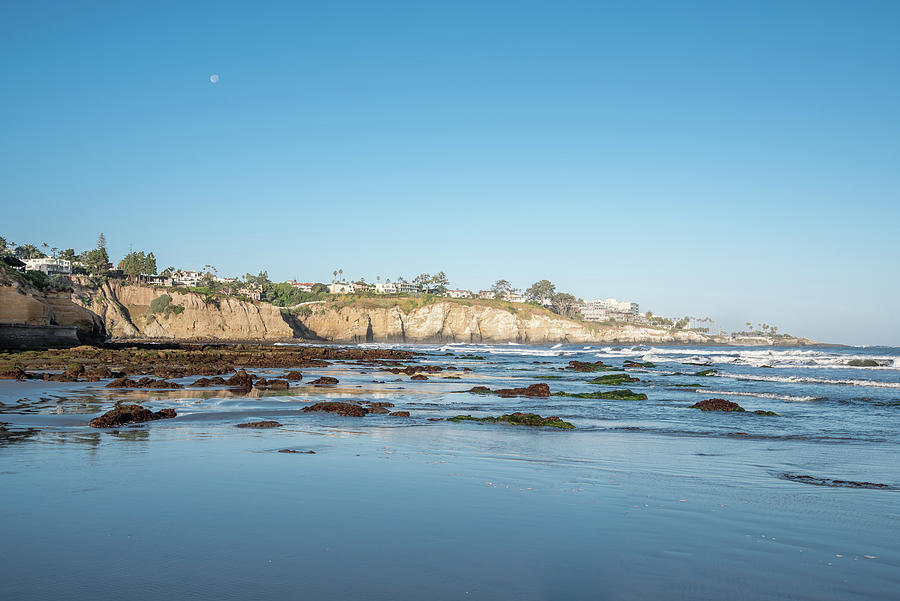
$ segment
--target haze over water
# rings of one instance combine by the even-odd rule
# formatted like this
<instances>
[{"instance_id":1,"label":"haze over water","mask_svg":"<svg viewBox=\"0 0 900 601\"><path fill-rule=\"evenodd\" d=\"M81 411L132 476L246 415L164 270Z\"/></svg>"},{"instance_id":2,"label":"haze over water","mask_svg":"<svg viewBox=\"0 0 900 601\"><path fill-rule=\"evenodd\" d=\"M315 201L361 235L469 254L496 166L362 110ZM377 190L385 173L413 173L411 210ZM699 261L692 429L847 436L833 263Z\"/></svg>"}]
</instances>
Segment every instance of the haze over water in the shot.
<instances>
[{"instance_id":1,"label":"haze over water","mask_svg":"<svg viewBox=\"0 0 900 601\"><path fill-rule=\"evenodd\" d=\"M453 380L446 371L419 382L369 367L347 364L304 370L304 383L322 374L338 377L337 387L293 386L289 391L248 393L229 390L123 391L104 388L102 383L0 382L0 420L12 424L0 442L0 487L4 492L4 589L12 598L133 599L359 598L376 599L894 599L900 583L900 549L895 541L900 519L900 420L900 348L826 348L534 347L508 344L413 347L427 353L420 363L472 368ZM600 374L563 370L569 360L598 361L618 367L627 359L654 362L655 368L628 370L641 381L624 385L649 397L644 401L550 398L505 398L457 392L474 386L515 387L546 381L554 393L619 389L587 383ZM85 424L118 399L131 399L153 408L175 407L178 418L99 432ZM301 412L309 400L389 400L413 415L408 420L373 414L359 419ZM429 420L463 414L494 415L529 410L573 422L575 431ZM700 412L689 405L712 396L737 401L747 413ZM233 427L251 418L277 419L284 427L254 432ZM755 415L757 409L776 411L778 416ZM283 448L316 453L279 453ZM852 482L886 486L858 488ZM263 375L284 370L254 370Z\"/></svg>"}]
</instances>

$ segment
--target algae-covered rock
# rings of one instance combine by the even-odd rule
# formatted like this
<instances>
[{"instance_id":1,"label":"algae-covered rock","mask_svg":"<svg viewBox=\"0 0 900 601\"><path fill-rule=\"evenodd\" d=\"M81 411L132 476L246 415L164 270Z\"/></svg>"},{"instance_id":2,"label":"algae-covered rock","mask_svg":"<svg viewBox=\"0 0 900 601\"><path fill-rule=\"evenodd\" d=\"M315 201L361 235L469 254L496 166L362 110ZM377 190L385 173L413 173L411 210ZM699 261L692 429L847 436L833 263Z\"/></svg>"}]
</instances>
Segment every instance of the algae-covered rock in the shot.
<instances>
[{"instance_id":1,"label":"algae-covered rock","mask_svg":"<svg viewBox=\"0 0 900 601\"><path fill-rule=\"evenodd\" d=\"M272 420L265 421L251 422L237 424L236 427L241 428L266 429L270 428L274 428L282 426L282 424L276 421Z\"/></svg>"},{"instance_id":2,"label":"algae-covered rock","mask_svg":"<svg viewBox=\"0 0 900 601\"><path fill-rule=\"evenodd\" d=\"M517 412L512 414L503 415L495 417L491 416L485 417L473 417L469 415L459 415L451 418L447 421L456 422L469 421L495 423L507 423L513 425L518 425L542 427L552 427L564 429L575 429L574 425L568 422L562 420L556 416L552 416L544 418L537 414Z\"/></svg>"},{"instance_id":3,"label":"algae-covered rock","mask_svg":"<svg viewBox=\"0 0 900 601\"><path fill-rule=\"evenodd\" d=\"M568 369L580 372L614 371L617 369L608 365L607 365L602 361L592 362L584 362L575 360L571 360L565 369Z\"/></svg>"},{"instance_id":4,"label":"algae-covered rock","mask_svg":"<svg viewBox=\"0 0 900 601\"><path fill-rule=\"evenodd\" d=\"M627 383L640 382L639 378L633 377L627 374L608 374L592 379L589 383L597 385L607 385L616 386Z\"/></svg>"},{"instance_id":5,"label":"algae-covered rock","mask_svg":"<svg viewBox=\"0 0 900 601\"><path fill-rule=\"evenodd\" d=\"M622 400L639 401L648 399L647 395L642 393L636 393L628 389L621 389L610 391L599 391L587 393L579 393L557 392L552 395L557 396L587 399L614 400Z\"/></svg>"},{"instance_id":6,"label":"algae-covered rock","mask_svg":"<svg viewBox=\"0 0 900 601\"><path fill-rule=\"evenodd\" d=\"M648 368L646 369L657 367L654 363L648 361L646 362L642 362L631 360L627 360L623 362L623 367L628 368Z\"/></svg>"}]
</instances>

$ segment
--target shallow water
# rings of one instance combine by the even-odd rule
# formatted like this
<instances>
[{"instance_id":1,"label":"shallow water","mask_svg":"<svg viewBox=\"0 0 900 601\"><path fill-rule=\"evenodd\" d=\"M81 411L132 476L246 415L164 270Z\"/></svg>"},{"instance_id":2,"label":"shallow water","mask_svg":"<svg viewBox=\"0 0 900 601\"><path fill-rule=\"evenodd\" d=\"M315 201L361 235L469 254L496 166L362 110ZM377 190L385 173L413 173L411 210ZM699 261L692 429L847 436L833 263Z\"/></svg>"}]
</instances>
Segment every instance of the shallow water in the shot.
<instances>
[{"instance_id":1,"label":"shallow water","mask_svg":"<svg viewBox=\"0 0 900 601\"><path fill-rule=\"evenodd\" d=\"M472 367L457 380L436 376L423 382L351 364L304 370L304 381L330 374L342 381L334 389L299 385L288 391L245 394L226 390L114 391L96 383L0 382L0 420L12 424L0 439L0 489L3 501L3 559L0 566L4 597L36 599L157 599L165 595L180 599L895 599L900 582L900 466L900 370L898 349L771 349L451 345L424 347L426 363ZM476 386L513 387L544 381L555 391L584 392L615 389L587 383L598 375L559 370L571 359L621 364L624 359L653 360L656 368L629 371L643 381L624 386L649 395L646 401L502 398L455 392ZM179 411L178 418L114 430L88 429L86 422L122 398ZM408 419L376 415L358 419L300 412L310 399L389 400L413 415ZM576 425L573 431L427 420L459 414L495 415L515 410L560 416ZM711 396L739 402L749 413L704 413L688 406ZM887 484L888 490L814 486L785 475ZM248 432L233 425L254 418L278 419L283 428ZM674 375L708 369L683 363L709 363L720 375L703 377ZM875 358L881 367L857 368L846 365L853 358ZM774 410L780 417L752 415L754 409ZM481 360L457 359L466 353L485 357ZM316 453L278 453L284 448Z\"/></svg>"}]
</instances>

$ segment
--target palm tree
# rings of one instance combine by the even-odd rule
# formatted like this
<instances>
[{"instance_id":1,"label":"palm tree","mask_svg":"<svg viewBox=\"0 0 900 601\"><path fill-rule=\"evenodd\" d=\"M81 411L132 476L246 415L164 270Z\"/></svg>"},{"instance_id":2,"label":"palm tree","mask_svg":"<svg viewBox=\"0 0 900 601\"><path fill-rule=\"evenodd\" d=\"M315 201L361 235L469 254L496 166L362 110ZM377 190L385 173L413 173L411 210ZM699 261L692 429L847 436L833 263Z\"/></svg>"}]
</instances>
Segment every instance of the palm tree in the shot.
<instances>
[{"instance_id":1,"label":"palm tree","mask_svg":"<svg viewBox=\"0 0 900 601\"><path fill-rule=\"evenodd\" d=\"M337 276L337 270L334 270L333 273L333 284L336 280Z\"/></svg>"},{"instance_id":2,"label":"palm tree","mask_svg":"<svg viewBox=\"0 0 900 601\"><path fill-rule=\"evenodd\" d=\"M340 276L341 281L343 281L343 270L341 269L339 269L338 272Z\"/></svg>"}]
</instances>

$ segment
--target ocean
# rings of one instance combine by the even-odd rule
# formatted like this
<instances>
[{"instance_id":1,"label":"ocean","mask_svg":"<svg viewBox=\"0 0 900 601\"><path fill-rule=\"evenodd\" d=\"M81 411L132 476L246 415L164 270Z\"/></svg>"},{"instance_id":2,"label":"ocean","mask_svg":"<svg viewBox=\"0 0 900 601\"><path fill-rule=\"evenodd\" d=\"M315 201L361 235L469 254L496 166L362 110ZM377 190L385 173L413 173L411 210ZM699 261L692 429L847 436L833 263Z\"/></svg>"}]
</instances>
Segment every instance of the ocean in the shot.
<instances>
[{"instance_id":1,"label":"ocean","mask_svg":"<svg viewBox=\"0 0 900 601\"><path fill-rule=\"evenodd\" d=\"M477 344L381 345L421 352L416 364L459 368L432 373L423 381L350 362L303 370L303 381L285 391L237 391L225 389L117 390L98 382L0 381L0 488L3 539L0 575L5 598L16 599L454 599L835 599L896 599L900 584L900 349L885 347L720 347ZM101 431L86 423L120 399L177 411L177 418ZM388 401L410 418L373 414L360 419L301 411L310 401ZM546 382L552 393L582 394L627 388L647 400L610 400L572 396L504 397L466 392L473 387L511 388ZM456 415L492 416L530 411L573 423L571 430L445 420ZM653 364L625 372L640 381L607 386L590 380L620 372L625 360ZM706 412L690 406L711 397L737 402L746 412ZM578 372L567 368L570 361L603 362L619 371ZM235 424L257 419L275 419L283 426L268 430L238 429ZM334 387L316 387L305 383L322 375L340 379ZM284 369L258 369L259 376L278 377Z\"/></svg>"}]
</instances>

